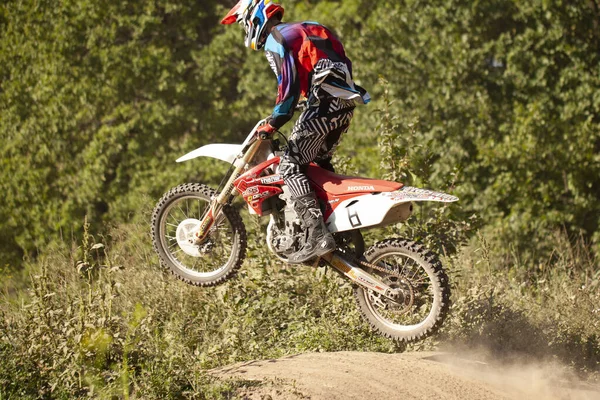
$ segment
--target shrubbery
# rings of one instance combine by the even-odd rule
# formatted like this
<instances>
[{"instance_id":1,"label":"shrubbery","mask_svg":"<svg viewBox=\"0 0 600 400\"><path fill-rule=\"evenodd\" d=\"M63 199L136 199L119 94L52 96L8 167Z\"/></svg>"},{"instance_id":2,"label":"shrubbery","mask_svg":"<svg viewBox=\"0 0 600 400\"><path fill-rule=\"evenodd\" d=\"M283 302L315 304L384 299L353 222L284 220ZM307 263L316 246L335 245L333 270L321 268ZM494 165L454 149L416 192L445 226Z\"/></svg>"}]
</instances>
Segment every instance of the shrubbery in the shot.
<instances>
[{"instance_id":1,"label":"shrubbery","mask_svg":"<svg viewBox=\"0 0 600 400\"><path fill-rule=\"evenodd\" d=\"M116 227L106 239L112 243L107 249L86 233L84 244L76 248L59 247L31 267L30 289L0 306L0 395L7 398L111 396L149 398L220 398L228 396L245 382L219 382L205 374L208 368L256 358L273 358L300 352L354 350L391 352L404 351L406 347L378 336L361 320L348 283L331 271L282 265L264 253L262 234L251 235L248 260L236 278L219 287L204 289L186 285L159 268L147 236L147 226L143 224ZM500 358L523 357L558 359L582 372L597 372L600 365L599 320L599 274L595 269L596 261L584 247L571 247L561 233L555 237L556 256L532 269L520 264L518 253L494 251L483 237L445 261L453 286L453 309L441 333L407 349L429 349L447 346L480 346Z\"/></svg>"},{"instance_id":2,"label":"shrubbery","mask_svg":"<svg viewBox=\"0 0 600 400\"><path fill-rule=\"evenodd\" d=\"M421 0L385 1L345 0L341 2L285 0L287 20L315 19L334 28L345 43L358 81L373 94L373 104L357 110L355 120L338 153L352 160L353 167L362 175L379 176L381 130L376 129L386 113L390 118L383 129L410 145L411 171L399 169L396 179L418 180L439 189L452 185L463 201L458 216L465 220L476 212L482 224L505 238L519 236L519 252L553 251L544 244L546 234L558 228L597 245L600 183L600 100L598 7L595 2L489 1L448 0L433 2ZM127 222L131 214L146 202L145 193L154 198L176 184L192 178L212 179L212 171L186 163L175 167L172 160L206 142L235 142L271 111L276 83L263 55L243 48L239 27L218 27L219 18L234 1L174 2L98 2L79 0L54 4L9 1L0 6L0 131L3 166L0 172L0 190L5 197L0 207L0 247L9 264L17 267L23 254L33 256L51 240L80 233L81 220L87 214L95 230L102 230L105 222Z\"/></svg>"},{"instance_id":3,"label":"shrubbery","mask_svg":"<svg viewBox=\"0 0 600 400\"><path fill-rule=\"evenodd\" d=\"M103 396L134 394L143 398L212 397L205 392L227 392L233 384L213 385L205 372L207 368L224 365L236 361L279 356L303 351L364 350L393 351L396 347L393 343L372 334L362 322L352 300L350 287L330 274L307 267L285 267L273 262L264 254L262 236L252 241L247 262L238 278L216 288L202 289L185 285L158 268L156 256L152 255L146 225L133 225L114 230L108 238L113 244L109 249L98 244L88 234L80 248L55 248L53 254L31 267L31 290L21 294L23 300L1 306L0 351L4 361L0 367L0 386L7 397L84 397L91 393Z\"/></svg>"},{"instance_id":4,"label":"shrubbery","mask_svg":"<svg viewBox=\"0 0 600 400\"><path fill-rule=\"evenodd\" d=\"M0 309L0 398L113 396L214 398L227 397L241 382L217 382L206 375L206 369L236 361L277 356L304 351L401 351L403 347L374 335L360 319L347 284L326 270L284 267L264 254L262 233L251 239L248 259L238 278L212 290L189 287L164 274L152 253L145 213L163 191L185 181L215 182L223 171L203 161L174 165L175 158L207 142L237 142L254 123L270 112L276 83L263 56L243 48L239 30L216 26L226 7L218 2L137 2L77 0L59 3L6 1L0 7L0 133L2 152L0 222L0 279L6 289ZM336 29L345 43L358 81L372 92L374 104L357 110L354 123L338 152L338 171L391 179L452 192L462 199L453 207L422 207L407 225L368 233L371 242L388 235L406 235L421 240L444 256L454 288L452 313L439 335L410 348L432 348L441 344L480 344L497 356L555 357L583 372L597 372L600 365L600 273L598 269L600 160L599 10L596 2L490 1L445 0L441 1L285 0L288 19L316 19ZM248 221L260 233L258 221Z\"/></svg>"}]
</instances>

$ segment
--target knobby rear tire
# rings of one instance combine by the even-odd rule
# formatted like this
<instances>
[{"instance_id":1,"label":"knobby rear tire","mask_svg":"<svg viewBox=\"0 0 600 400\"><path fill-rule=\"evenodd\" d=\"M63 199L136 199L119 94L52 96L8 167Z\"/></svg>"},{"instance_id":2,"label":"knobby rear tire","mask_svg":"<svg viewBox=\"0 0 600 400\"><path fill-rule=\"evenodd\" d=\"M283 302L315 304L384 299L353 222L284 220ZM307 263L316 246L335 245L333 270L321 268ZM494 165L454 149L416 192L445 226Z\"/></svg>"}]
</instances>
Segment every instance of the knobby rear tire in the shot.
<instances>
[{"instance_id":1,"label":"knobby rear tire","mask_svg":"<svg viewBox=\"0 0 600 400\"><path fill-rule=\"evenodd\" d=\"M152 230L153 246L159 257L162 266L169 269L177 278L189 284L199 286L213 286L222 283L226 280L232 278L242 265L246 252L246 233L244 224L238 212L232 206L224 206L222 212L228 225L228 230L230 234L231 248L227 260L215 270L200 273L188 268L173 255L173 250L169 250L168 239L164 238L166 234L168 214L169 210L176 206L178 201L190 199L199 203L209 205L215 193L213 189L205 185L197 183L188 183L176 187L164 194L155 207L152 217ZM182 222L171 219L170 225ZM201 218L198 214L197 219Z\"/></svg>"},{"instance_id":2,"label":"knobby rear tire","mask_svg":"<svg viewBox=\"0 0 600 400\"><path fill-rule=\"evenodd\" d=\"M427 292L432 295L431 309L425 318L419 322L406 325L395 323L380 313L373 301L373 297L367 289L359 286L354 286L354 294L359 308L364 318L376 331L389 338L405 342L413 342L421 340L434 333L441 327L449 311L450 303L450 285L446 274L437 256L422 245L413 241L402 239L387 239L372 246L365 252L364 257L369 262L402 273L403 267L395 268L388 262L383 262L388 256L405 257L412 260L417 269L422 269L422 277L418 280L426 283ZM415 310L411 310L405 315L409 316ZM379 271L368 271L375 274ZM410 282L408 278L404 280Z\"/></svg>"}]
</instances>

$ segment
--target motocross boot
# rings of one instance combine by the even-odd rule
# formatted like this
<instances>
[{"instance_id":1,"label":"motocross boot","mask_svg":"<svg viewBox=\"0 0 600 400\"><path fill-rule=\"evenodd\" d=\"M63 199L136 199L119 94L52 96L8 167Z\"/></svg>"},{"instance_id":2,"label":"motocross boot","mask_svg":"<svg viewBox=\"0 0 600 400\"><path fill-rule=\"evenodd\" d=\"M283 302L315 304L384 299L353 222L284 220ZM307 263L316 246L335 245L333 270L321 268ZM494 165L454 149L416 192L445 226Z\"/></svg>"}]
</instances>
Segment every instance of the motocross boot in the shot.
<instances>
[{"instance_id":1,"label":"motocross boot","mask_svg":"<svg viewBox=\"0 0 600 400\"><path fill-rule=\"evenodd\" d=\"M335 242L324 222L322 213L318 202L313 192L303 196L291 199L293 207L296 212L303 222L306 230L304 234L305 240L300 249L288 257L288 263L302 263L315 257L323 255L335 250Z\"/></svg>"}]
</instances>

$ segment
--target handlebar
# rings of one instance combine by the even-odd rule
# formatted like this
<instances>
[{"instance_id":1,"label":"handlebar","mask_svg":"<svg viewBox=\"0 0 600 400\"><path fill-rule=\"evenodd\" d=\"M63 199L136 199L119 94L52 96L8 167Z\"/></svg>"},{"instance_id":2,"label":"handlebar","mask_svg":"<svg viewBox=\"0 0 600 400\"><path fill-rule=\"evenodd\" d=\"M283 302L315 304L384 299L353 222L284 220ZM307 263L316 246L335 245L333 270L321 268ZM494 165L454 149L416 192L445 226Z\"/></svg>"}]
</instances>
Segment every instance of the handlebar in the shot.
<instances>
[{"instance_id":1,"label":"handlebar","mask_svg":"<svg viewBox=\"0 0 600 400\"><path fill-rule=\"evenodd\" d=\"M268 120L264 119L258 122L251 131L244 142L243 142L242 146L244 146L244 148L251 142L252 138L254 138L256 132L258 128L259 127L265 123Z\"/></svg>"}]
</instances>

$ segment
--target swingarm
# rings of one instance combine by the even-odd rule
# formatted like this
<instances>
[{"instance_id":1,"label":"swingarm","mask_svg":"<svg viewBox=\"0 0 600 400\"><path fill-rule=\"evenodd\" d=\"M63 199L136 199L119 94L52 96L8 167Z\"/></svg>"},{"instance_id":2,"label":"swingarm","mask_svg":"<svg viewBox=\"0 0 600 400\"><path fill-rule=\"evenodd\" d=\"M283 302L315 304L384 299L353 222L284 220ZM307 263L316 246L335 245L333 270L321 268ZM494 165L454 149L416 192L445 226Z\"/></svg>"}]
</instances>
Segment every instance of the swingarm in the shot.
<instances>
[{"instance_id":1,"label":"swingarm","mask_svg":"<svg viewBox=\"0 0 600 400\"><path fill-rule=\"evenodd\" d=\"M375 276L369 273L354 263L345 258L343 254L337 250L321 256L321 259L354 282L363 287L378 293L387 298L395 302L402 303L404 302L404 294L402 290L393 288L388 285ZM391 271L387 271L388 275ZM374 265L372 267L377 268Z\"/></svg>"}]
</instances>

